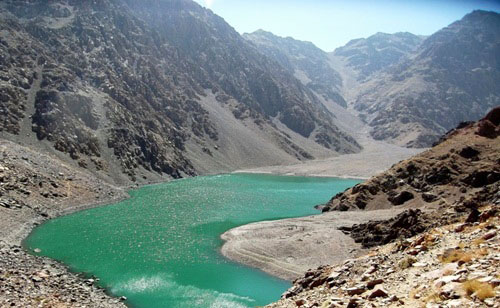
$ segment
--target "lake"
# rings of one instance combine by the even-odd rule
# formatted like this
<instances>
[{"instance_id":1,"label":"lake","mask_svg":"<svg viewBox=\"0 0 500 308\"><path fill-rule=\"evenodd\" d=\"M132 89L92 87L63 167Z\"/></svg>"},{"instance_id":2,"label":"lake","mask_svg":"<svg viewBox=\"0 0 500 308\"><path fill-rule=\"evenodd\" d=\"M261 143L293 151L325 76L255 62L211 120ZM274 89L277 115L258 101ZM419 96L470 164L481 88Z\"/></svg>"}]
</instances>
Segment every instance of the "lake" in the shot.
<instances>
[{"instance_id":1,"label":"lake","mask_svg":"<svg viewBox=\"0 0 500 308\"><path fill-rule=\"evenodd\" d=\"M100 279L99 284L114 295L127 297L126 303L132 307L252 307L264 305L277 300L284 291L291 286L289 282L278 279L258 270L237 264L224 258L219 252L222 242L219 235L234 227L252 222L318 214L313 206L327 201L334 195L360 182L351 179L300 177L253 174L228 174L188 178L145 187L130 191L130 199L114 204L87 210L50 220L36 228L24 242L24 247L34 254L46 256L58 260L67 265L74 271L96 276Z\"/></svg>"}]
</instances>

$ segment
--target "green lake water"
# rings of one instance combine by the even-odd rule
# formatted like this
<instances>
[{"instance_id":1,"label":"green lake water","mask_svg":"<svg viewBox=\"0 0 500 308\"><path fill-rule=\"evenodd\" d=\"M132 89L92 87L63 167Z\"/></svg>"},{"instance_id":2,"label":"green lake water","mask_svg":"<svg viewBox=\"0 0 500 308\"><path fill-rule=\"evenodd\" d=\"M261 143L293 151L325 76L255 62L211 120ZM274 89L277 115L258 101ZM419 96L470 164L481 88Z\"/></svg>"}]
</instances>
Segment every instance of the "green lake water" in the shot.
<instances>
[{"instance_id":1,"label":"green lake water","mask_svg":"<svg viewBox=\"0 0 500 308\"><path fill-rule=\"evenodd\" d=\"M333 195L356 184L358 180L326 178L293 177L250 174L229 174L185 179L145 187L130 191L131 198L115 204L88 210L51 220L36 228L24 242L25 247L32 253L46 256L61 261L75 271L99 277L101 286L106 288L114 295L127 297L126 303L133 307L232 307L253 307L267 304L278 299L282 293L291 286L289 282L277 279L258 270L237 264L222 257L219 252L221 245L220 234L231 228L251 222L309 215L320 213L312 206L328 201ZM36 248L41 249L39 253L33 252Z\"/></svg>"}]
</instances>

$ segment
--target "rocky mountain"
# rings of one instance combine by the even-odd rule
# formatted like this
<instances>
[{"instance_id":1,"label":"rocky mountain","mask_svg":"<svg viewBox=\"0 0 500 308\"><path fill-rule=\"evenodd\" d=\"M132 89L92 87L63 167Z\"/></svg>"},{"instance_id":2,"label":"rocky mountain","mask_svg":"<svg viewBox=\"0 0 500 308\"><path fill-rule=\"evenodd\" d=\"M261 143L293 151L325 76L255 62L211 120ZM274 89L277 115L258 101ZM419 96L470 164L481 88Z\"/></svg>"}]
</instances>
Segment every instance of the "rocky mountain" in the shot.
<instances>
[{"instance_id":1,"label":"rocky mountain","mask_svg":"<svg viewBox=\"0 0 500 308\"><path fill-rule=\"evenodd\" d=\"M385 140L409 147L427 147L437 140L439 136L463 121L476 120L489 109L500 104L500 14L494 12L474 11L460 20L437 32L426 39L419 45L414 53L400 59L398 63L375 75L358 87L356 95L351 101L355 108L372 128L372 137Z\"/></svg>"},{"instance_id":2,"label":"rocky mountain","mask_svg":"<svg viewBox=\"0 0 500 308\"><path fill-rule=\"evenodd\" d=\"M311 90L322 96L326 100L332 101L342 106L347 107L346 103L340 92L342 85L342 79L339 73L334 70L331 66L328 54L309 42L299 41L290 37L284 38L262 30L259 30L252 33L247 33L242 36L253 44L258 48L260 52L280 63L284 67L294 74L301 82Z\"/></svg>"},{"instance_id":3,"label":"rocky mountain","mask_svg":"<svg viewBox=\"0 0 500 308\"><path fill-rule=\"evenodd\" d=\"M176 178L201 172L228 170L243 166L302 160L335 152L346 153L358 151L360 147L354 139L341 131L334 125L331 114L322 106L313 93L277 62L262 55L221 18L189 0L141 1L124 0L86 1L63 0L47 2L37 1L10 0L0 3L2 31L0 42L0 129L2 137L54 153L64 160L120 181L156 179L167 176Z\"/></svg>"},{"instance_id":4,"label":"rocky mountain","mask_svg":"<svg viewBox=\"0 0 500 308\"><path fill-rule=\"evenodd\" d=\"M362 82L367 80L375 73L385 70L389 67L396 64L403 59L415 52L425 38L406 32L400 32L392 34L384 33L379 32L367 38L361 38L352 40L342 47L337 48L331 55L331 56L340 58L348 68L355 72L357 80Z\"/></svg>"},{"instance_id":5,"label":"rocky mountain","mask_svg":"<svg viewBox=\"0 0 500 308\"><path fill-rule=\"evenodd\" d=\"M376 220L339 229L367 248L372 248L367 254L337 264L325 265L305 273L282 297L280 301L267 307L362 307L368 305L375 307L389 306L400 307L432 307L442 305L460 307L494 307L500 297L499 264L499 238L498 234L500 195L500 107L496 107L479 121L461 125L444 136L437 145L427 151L399 163L387 171L337 195L329 202L325 210L363 210L368 211L382 208L407 209L389 220Z\"/></svg>"},{"instance_id":6,"label":"rocky mountain","mask_svg":"<svg viewBox=\"0 0 500 308\"><path fill-rule=\"evenodd\" d=\"M357 185L350 189L333 197L323 209L323 211L340 210L340 211L364 209L368 210L417 205L433 205L437 206L462 202L468 199L472 199L469 203L480 202L492 194L496 194L500 180L499 152L500 146L500 106L490 112L485 118L476 123L464 123L456 129L451 131L434 147L405 161L400 162L385 172Z\"/></svg>"}]
</instances>

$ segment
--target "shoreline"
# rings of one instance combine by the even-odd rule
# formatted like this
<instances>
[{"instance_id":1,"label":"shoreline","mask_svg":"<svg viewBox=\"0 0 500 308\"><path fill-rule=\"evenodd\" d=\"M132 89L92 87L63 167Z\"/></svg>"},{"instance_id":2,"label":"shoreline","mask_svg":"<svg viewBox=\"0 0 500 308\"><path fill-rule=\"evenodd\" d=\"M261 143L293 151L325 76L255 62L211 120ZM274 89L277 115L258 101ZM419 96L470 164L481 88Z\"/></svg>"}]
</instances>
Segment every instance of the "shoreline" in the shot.
<instances>
[{"instance_id":1,"label":"shoreline","mask_svg":"<svg viewBox=\"0 0 500 308\"><path fill-rule=\"evenodd\" d=\"M10 230L10 235L6 238L2 239L0 248L5 250L5 246L9 249L16 247L21 248L27 260L12 268L14 270L29 263L31 267L37 267L52 263L52 267L75 279L74 283L77 287L81 285L89 286L89 279L94 278L85 276L81 273L70 269L70 266L62 262L43 256L37 256L32 254L29 248L25 246L24 241L36 227L52 219L54 219L75 213L116 203L130 198L129 191L152 185L157 185L171 181L170 179L165 181L159 181L152 183L146 183L139 185L132 185L114 186L101 182L102 191L97 196L91 196L86 198L82 196L72 196L54 203L58 205L45 217L34 213L25 216L23 221L18 224L16 229ZM226 242L217 248L222 257L239 264L263 271L270 275L281 279L290 280L290 277L284 277L280 271L269 271L264 267L243 261L239 258L223 252ZM93 283L89 288L93 289L91 296L103 296L101 294L106 294L100 300L104 302L104 306L109 305L121 305L125 304L120 296L111 293L110 289L101 287ZM288 221L289 219L280 219L282 220L261 221L256 224L264 223L273 225ZM293 277L299 277L306 271L302 268L299 268L293 272ZM52 284L59 279L55 277L46 282ZM72 292L64 289L57 290L64 294ZM290 218L293 219L306 220L310 217ZM348 243L347 247L354 252L352 245ZM249 225L245 224L237 228L243 228ZM280 174L280 176L293 176L291 175L284 175ZM98 200L91 200L98 197ZM231 231L227 230L224 234ZM113 195L109 194L113 191ZM2 300L0 297L0 304Z\"/></svg>"},{"instance_id":2,"label":"shoreline","mask_svg":"<svg viewBox=\"0 0 500 308\"><path fill-rule=\"evenodd\" d=\"M76 170L64 164L55 164L51 157L43 155L42 160L48 161L47 165L53 164L53 166L39 170L36 163L28 164L28 169L39 174L50 174L48 180L55 180L64 183L67 174L73 178L69 184L80 188L80 193L76 190L63 199L53 198L48 200L40 197L31 200L29 209L20 210L14 216L16 224L6 222L0 228L0 235L8 234L2 238L1 243L9 247L20 246L33 264L38 265L45 263L57 263L57 267L62 269L69 275L75 276L77 286L87 284L84 278L70 271L68 266L64 264L45 257L39 257L29 254L23 243L24 239L39 225L51 219L98 207L116 203L130 198L128 191L151 185L156 185L171 181L171 179L160 180L137 184L123 185L112 185L90 173L88 171ZM353 174L352 172L341 174L333 171L335 164L328 163L328 173L318 173L305 166L317 164L318 160L315 160L300 164L301 172L276 172L284 166L270 166L247 170L237 170L223 174L249 173L254 174L271 174L285 176L332 177L338 178L363 180L369 178L370 174ZM236 256L226 251L227 241L220 246L219 251L223 257L241 264L264 271L273 276L290 280L291 275L285 277L279 267L273 271L266 268L265 264L245 261L248 256ZM91 293L89 297L105 292L108 297L105 301L122 304L118 298L113 296L105 289L95 287L98 291ZM28 154L22 152L30 158L25 162L40 160L40 155L28 150ZM290 220L278 220L260 222L256 224L264 224L279 225ZM293 277L300 277L307 268L300 267L293 272ZM350 251L349 257L354 255L355 249L352 244L345 245ZM40 211L34 211L37 204L44 204L41 208L45 214L41 215ZM66 174L62 178L57 176L58 172ZM18 164L20 159L14 159L11 163ZM307 216L293 219L308 220ZM249 225L242 225L237 228L244 228ZM221 237L232 230L227 230ZM13 268L24 265L20 263ZM21 155L13 151L15 156ZM65 290L61 292L72 293ZM294 261L289 259L287 263ZM203 174L207 175L217 175L215 174ZM323 217L321 214L316 217Z\"/></svg>"},{"instance_id":3,"label":"shoreline","mask_svg":"<svg viewBox=\"0 0 500 308\"><path fill-rule=\"evenodd\" d=\"M0 307L9 306L13 303L21 307L33 307L42 305L46 307L64 307L77 305L91 307L124 307L123 299L112 295L107 290L96 285L93 280L80 273L72 272L67 265L47 257L32 255L24 245L24 241L37 226L51 219L124 200L129 198L126 185L114 185L84 169L78 169L71 165L52 156L6 140L0 140L0 154L4 157L0 164L1 192L0 207L0 276L2 282L0 286Z\"/></svg>"},{"instance_id":4,"label":"shoreline","mask_svg":"<svg viewBox=\"0 0 500 308\"><path fill-rule=\"evenodd\" d=\"M293 164L283 165L276 165L251 168L247 168L236 170L230 173L254 173L293 176L328 177L332 177L350 179L366 180L389 169L394 164L400 161L405 160L428 149L402 149L393 145L387 146L394 151L387 153L384 147L379 146L373 149L366 149L358 153L348 154L321 159L317 159Z\"/></svg>"},{"instance_id":5,"label":"shoreline","mask_svg":"<svg viewBox=\"0 0 500 308\"><path fill-rule=\"evenodd\" d=\"M342 175L332 174L320 174L308 173L306 172L302 174L301 173L279 172L262 170L258 169L246 169L236 170L227 174L250 174L273 175L281 176L302 177L325 178L333 178L359 180L366 180L370 178L369 176ZM283 166L276 166L262 167L265 168L278 168Z\"/></svg>"},{"instance_id":6,"label":"shoreline","mask_svg":"<svg viewBox=\"0 0 500 308\"><path fill-rule=\"evenodd\" d=\"M343 262L348 259L356 258L368 251L364 249L349 236L338 230L339 227L368 222L370 220L382 220L394 217L405 209L398 209L367 211L331 212L309 216L257 222L247 224L230 229L220 235L223 244L219 251L222 255L230 260L265 272L275 277L289 281L302 277L309 270L324 265ZM314 254L309 253L312 251L319 252Z\"/></svg>"},{"instance_id":7,"label":"shoreline","mask_svg":"<svg viewBox=\"0 0 500 308\"><path fill-rule=\"evenodd\" d=\"M48 217L42 217L40 216L29 219L23 224L15 235L10 240L5 243L15 245L21 245L24 249L23 242L35 228L44 223L50 220L55 219L78 212L112 204L126 200L130 198L124 187L123 192L125 195L96 202L85 203L66 208L59 211L60 212L53 213Z\"/></svg>"}]
</instances>

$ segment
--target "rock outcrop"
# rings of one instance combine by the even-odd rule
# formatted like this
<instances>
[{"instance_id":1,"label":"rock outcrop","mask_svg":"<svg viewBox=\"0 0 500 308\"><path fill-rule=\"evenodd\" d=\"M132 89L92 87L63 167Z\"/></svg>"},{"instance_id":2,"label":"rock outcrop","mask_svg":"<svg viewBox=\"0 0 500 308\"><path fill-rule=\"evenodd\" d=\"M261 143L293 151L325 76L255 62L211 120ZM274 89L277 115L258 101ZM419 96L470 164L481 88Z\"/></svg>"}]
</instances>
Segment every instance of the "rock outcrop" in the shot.
<instances>
[{"instance_id":1,"label":"rock outcrop","mask_svg":"<svg viewBox=\"0 0 500 308\"><path fill-rule=\"evenodd\" d=\"M282 300L267 307L388 307L497 307L500 299L499 260L500 184L499 177L500 155L500 140L498 133L498 116L500 108L496 108L480 121L460 126L443 137L440 143L429 150L394 166L388 171L333 198L326 210L374 209L384 207L402 207L389 200L395 196L410 208L391 219L371 222L338 228L366 247L373 247L367 255L338 264L320 267L315 270L310 270L301 278L294 281L293 287L283 294ZM485 133L482 129L485 125L494 127ZM410 191L416 198L409 198Z\"/></svg>"},{"instance_id":2,"label":"rock outcrop","mask_svg":"<svg viewBox=\"0 0 500 308\"><path fill-rule=\"evenodd\" d=\"M323 211L340 210L374 209L389 208L396 206L443 206L466 201L470 203L488 199L498 186L500 178L500 169L499 164L500 142L498 138L499 125L496 125L500 108L496 107L486 117L476 123L471 123L451 131L443 138L441 142L429 150L407 160L394 165L389 170L335 196L324 206ZM483 131L485 126L491 127L487 132Z\"/></svg>"}]
</instances>

